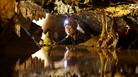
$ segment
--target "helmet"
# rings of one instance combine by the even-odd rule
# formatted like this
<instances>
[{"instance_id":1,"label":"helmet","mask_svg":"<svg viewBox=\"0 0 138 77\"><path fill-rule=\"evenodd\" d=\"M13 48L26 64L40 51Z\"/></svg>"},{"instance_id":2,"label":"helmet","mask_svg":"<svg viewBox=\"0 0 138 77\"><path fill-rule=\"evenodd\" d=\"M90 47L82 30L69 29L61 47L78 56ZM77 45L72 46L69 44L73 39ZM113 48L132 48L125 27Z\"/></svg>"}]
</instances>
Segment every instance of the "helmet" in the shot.
<instances>
[{"instance_id":1,"label":"helmet","mask_svg":"<svg viewBox=\"0 0 138 77\"><path fill-rule=\"evenodd\" d=\"M73 18L69 17L64 21L64 26L68 26L66 25L73 27L71 28L77 29L77 23Z\"/></svg>"}]
</instances>

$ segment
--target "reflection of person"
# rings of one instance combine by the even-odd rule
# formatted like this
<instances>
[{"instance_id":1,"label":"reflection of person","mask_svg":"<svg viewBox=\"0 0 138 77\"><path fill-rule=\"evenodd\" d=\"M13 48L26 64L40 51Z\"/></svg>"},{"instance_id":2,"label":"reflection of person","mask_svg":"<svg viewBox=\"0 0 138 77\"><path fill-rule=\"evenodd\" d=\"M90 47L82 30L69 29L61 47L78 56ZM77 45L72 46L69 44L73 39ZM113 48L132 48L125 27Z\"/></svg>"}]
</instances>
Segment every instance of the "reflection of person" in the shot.
<instances>
[{"instance_id":1,"label":"reflection of person","mask_svg":"<svg viewBox=\"0 0 138 77\"><path fill-rule=\"evenodd\" d=\"M77 23L73 18L69 17L68 19L67 17L67 21L66 19L64 23L65 31L67 35L64 39L57 43L63 45L68 45L72 44L75 45L83 42L89 39L91 37L83 33L81 33L81 32L77 30L78 24Z\"/></svg>"},{"instance_id":2,"label":"reflection of person","mask_svg":"<svg viewBox=\"0 0 138 77\"><path fill-rule=\"evenodd\" d=\"M80 77L80 72L79 65L77 59L76 55L75 57L76 53L75 55L75 49L71 48L67 48L67 50L64 55L64 66L66 74L66 75L69 74L74 77L75 76L76 77Z\"/></svg>"}]
</instances>

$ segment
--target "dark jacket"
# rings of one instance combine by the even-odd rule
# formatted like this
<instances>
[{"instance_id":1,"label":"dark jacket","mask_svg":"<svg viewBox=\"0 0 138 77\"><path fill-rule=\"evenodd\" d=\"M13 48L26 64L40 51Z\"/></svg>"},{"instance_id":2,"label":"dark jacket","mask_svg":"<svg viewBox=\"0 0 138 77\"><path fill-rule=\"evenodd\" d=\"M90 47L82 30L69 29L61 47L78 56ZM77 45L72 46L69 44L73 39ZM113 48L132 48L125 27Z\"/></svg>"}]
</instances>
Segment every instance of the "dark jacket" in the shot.
<instances>
[{"instance_id":1,"label":"dark jacket","mask_svg":"<svg viewBox=\"0 0 138 77\"><path fill-rule=\"evenodd\" d=\"M91 37L78 31L75 33L76 38L74 39L70 36L65 37L64 39L57 43L60 45L75 45L86 41Z\"/></svg>"}]
</instances>

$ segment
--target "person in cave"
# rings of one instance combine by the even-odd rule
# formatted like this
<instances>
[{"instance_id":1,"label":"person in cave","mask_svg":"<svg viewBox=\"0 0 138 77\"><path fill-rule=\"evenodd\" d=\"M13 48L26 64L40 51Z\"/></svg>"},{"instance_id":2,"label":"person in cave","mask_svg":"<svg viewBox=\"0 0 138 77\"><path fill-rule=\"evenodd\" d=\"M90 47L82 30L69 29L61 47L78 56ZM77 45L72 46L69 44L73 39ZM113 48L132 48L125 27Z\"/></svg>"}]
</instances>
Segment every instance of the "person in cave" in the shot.
<instances>
[{"instance_id":1,"label":"person in cave","mask_svg":"<svg viewBox=\"0 0 138 77\"><path fill-rule=\"evenodd\" d=\"M66 37L62 39L62 40L57 43L57 44L62 45L76 45L83 42L87 41L90 37L90 36L86 34L81 32L77 29L78 25L78 24L73 18L69 17L64 21L64 26L66 34L67 34Z\"/></svg>"}]
</instances>

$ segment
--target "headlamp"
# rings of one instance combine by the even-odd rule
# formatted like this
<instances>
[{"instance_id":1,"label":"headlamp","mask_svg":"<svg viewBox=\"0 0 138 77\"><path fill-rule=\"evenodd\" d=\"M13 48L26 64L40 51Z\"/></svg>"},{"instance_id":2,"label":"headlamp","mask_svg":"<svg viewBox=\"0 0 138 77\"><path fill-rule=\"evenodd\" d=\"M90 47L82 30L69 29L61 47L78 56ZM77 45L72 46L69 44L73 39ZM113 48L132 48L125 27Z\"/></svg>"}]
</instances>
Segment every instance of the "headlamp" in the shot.
<instances>
[{"instance_id":1,"label":"headlamp","mask_svg":"<svg viewBox=\"0 0 138 77\"><path fill-rule=\"evenodd\" d=\"M69 24L69 20L68 22L67 18L64 22L64 26L67 24Z\"/></svg>"}]
</instances>

